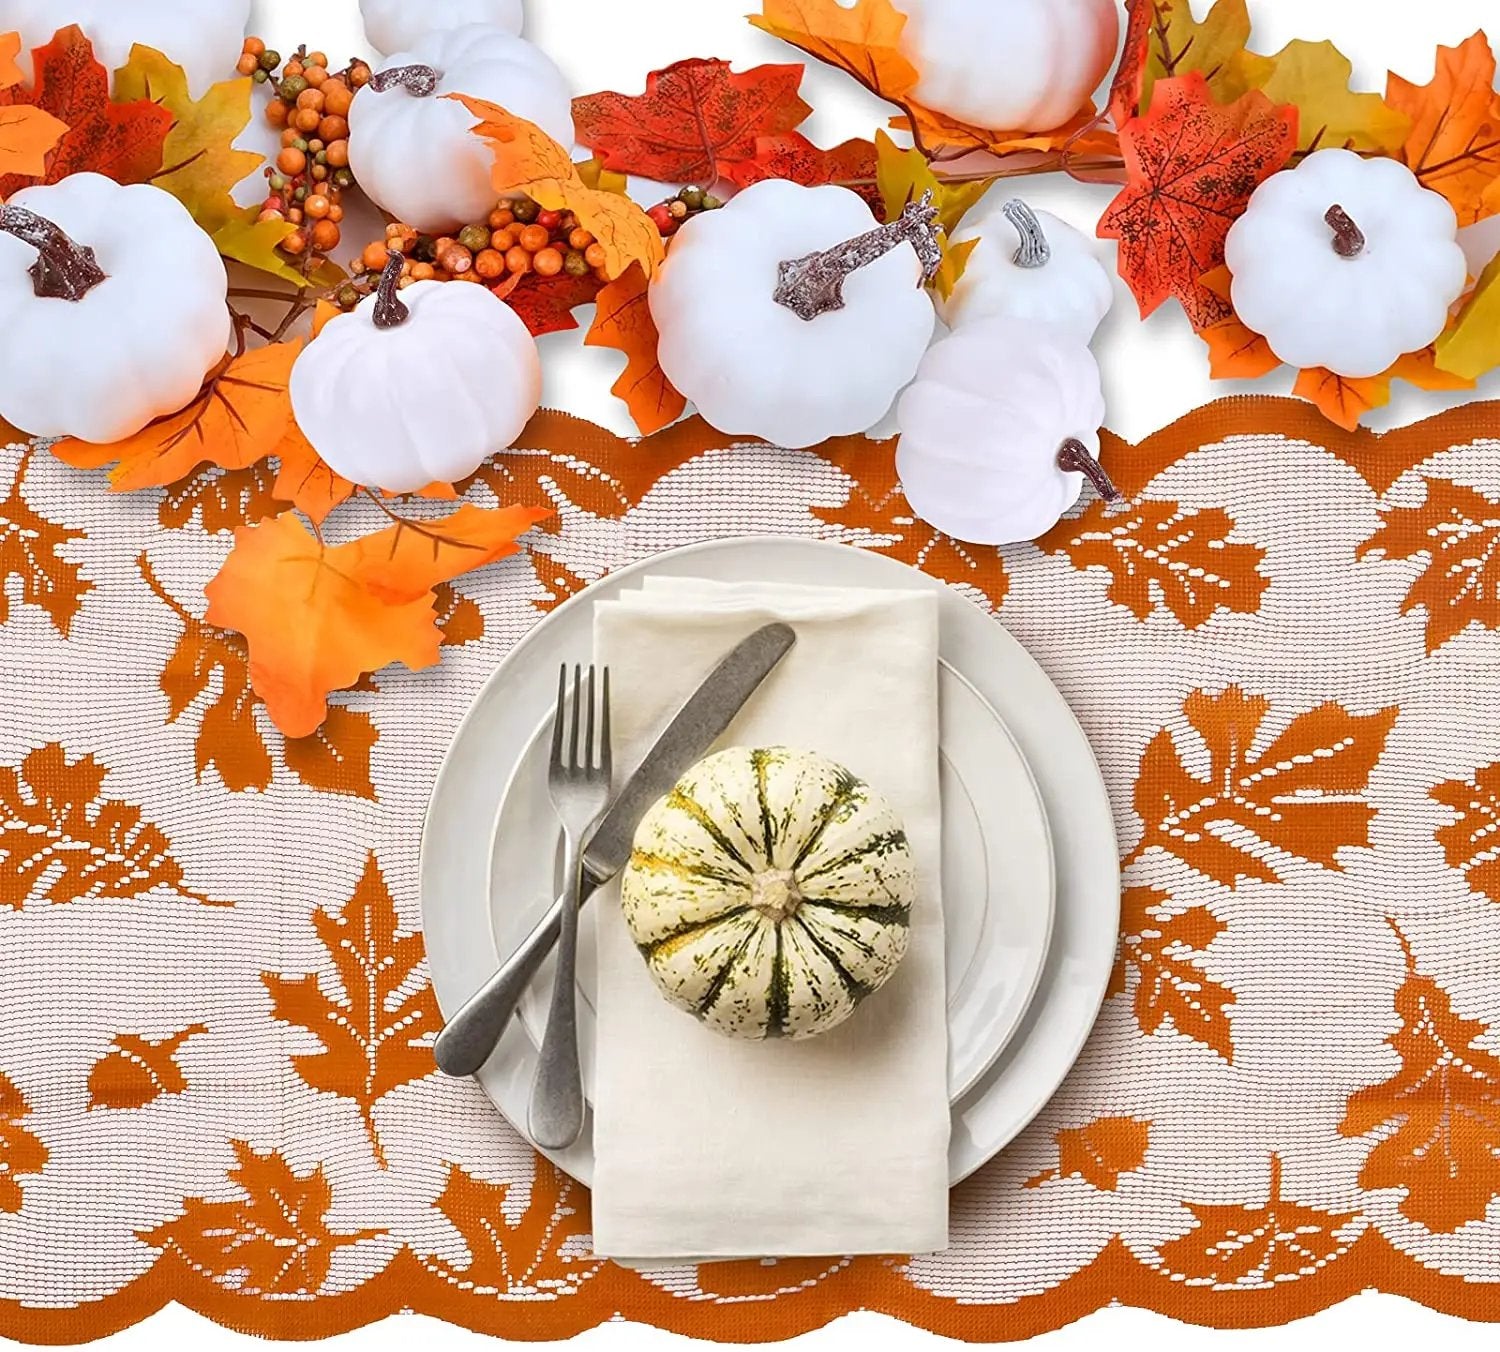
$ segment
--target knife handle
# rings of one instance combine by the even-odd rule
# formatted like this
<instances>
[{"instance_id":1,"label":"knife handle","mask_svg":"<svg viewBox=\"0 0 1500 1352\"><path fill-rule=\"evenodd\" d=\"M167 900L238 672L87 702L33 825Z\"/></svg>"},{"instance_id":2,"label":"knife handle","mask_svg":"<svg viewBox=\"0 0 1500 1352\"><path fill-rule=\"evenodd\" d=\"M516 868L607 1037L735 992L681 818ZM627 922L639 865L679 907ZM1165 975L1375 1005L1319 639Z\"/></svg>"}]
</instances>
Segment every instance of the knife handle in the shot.
<instances>
[{"instance_id":1,"label":"knife handle","mask_svg":"<svg viewBox=\"0 0 1500 1352\"><path fill-rule=\"evenodd\" d=\"M477 1073L493 1052L531 979L558 941L565 899L560 896L540 921L486 983L449 1020L433 1046L438 1067L449 1076L464 1077Z\"/></svg>"}]
</instances>

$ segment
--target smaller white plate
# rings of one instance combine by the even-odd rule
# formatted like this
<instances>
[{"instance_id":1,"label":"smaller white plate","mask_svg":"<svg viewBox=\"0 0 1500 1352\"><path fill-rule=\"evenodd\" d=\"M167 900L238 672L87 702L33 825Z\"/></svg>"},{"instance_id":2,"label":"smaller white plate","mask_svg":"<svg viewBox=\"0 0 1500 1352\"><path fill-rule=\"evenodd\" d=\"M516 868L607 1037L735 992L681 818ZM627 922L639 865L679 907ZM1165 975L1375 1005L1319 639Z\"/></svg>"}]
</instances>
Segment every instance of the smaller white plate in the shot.
<instances>
[{"instance_id":1,"label":"smaller white plate","mask_svg":"<svg viewBox=\"0 0 1500 1352\"><path fill-rule=\"evenodd\" d=\"M1021 1023L1044 968L1055 913L1052 846L1040 795L1025 761L997 713L968 681L945 662L940 669L940 739L943 836L941 865L948 993L950 1103L967 1093L1001 1053ZM504 791L491 844L491 920L496 952L513 952L544 914L561 885L561 838L546 787L551 725L550 713L535 729ZM580 1043L585 1092L593 1100L597 961L594 925L581 926L577 969ZM521 1017L534 1047L541 1047L556 964L550 959L522 999ZM501 1105L514 1120L525 1121L524 1105Z\"/></svg>"}]
</instances>

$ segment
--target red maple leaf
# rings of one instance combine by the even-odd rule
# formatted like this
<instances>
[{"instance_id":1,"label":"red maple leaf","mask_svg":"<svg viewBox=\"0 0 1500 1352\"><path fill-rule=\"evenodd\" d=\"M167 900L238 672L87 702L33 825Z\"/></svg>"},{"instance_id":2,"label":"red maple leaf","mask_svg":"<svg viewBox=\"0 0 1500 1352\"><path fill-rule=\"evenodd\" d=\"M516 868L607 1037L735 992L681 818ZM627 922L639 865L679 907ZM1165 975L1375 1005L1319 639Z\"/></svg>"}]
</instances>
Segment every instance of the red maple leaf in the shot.
<instances>
[{"instance_id":1,"label":"red maple leaf","mask_svg":"<svg viewBox=\"0 0 1500 1352\"><path fill-rule=\"evenodd\" d=\"M793 130L771 137L759 137L754 157L728 166L726 176L740 189L769 178L787 179L805 186L833 184L852 188L878 210L882 202L876 176L877 153L873 141L852 139L830 149L818 147L799 131Z\"/></svg>"},{"instance_id":2,"label":"red maple leaf","mask_svg":"<svg viewBox=\"0 0 1500 1352\"><path fill-rule=\"evenodd\" d=\"M563 272L547 279L535 273L513 274L520 281L508 288L504 282L494 290L518 314L534 337L578 328L578 323L572 312L575 308L594 302L603 284L592 274L576 278Z\"/></svg>"},{"instance_id":3,"label":"red maple leaf","mask_svg":"<svg viewBox=\"0 0 1500 1352\"><path fill-rule=\"evenodd\" d=\"M1232 312L1227 301L1202 283L1203 276L1223 265L1225 238L1260 183L1287 164L1297 147L1298 110L1293 106L1276 106L1261 92L1252 90L1230 104L1217 104L1202 72L1157 82L1149 113L1131 119L1119 134L1128 181L1099 224L1099 237L1119 239L1119 271L1136 296L1143 318L1172 296L1180 300L1196 330L1221 321Z\"/></svg>"},{"instance_id":4,"label":"red maple leaf","mask_svg":"<svg viewBox=\"0 0 1500 1352\"><path fill-rule=\"evenodd\" d=\"M812 109L798 95L804 68L800 64L764 65L736 74L725 60L692 58L647 75L645 93L636 97L608 91L575 99L573 109L579 142L595 152L607 169L666 182L711 182L730 175L730 165L756 158L759 139L791 131L808 118Z\"/></svg>"},{"instance_id":5,"label":"red maple leaf","mask_svg":"<svg viewBox=\"0 0 1500 1352\"><path fill-rule=\"evenodd\" d=\"M126 184L146 181L162 168L163 143L175 120L169 110L147 99L124 104L109 101L109 74L96 59L90 42L76 25L58 31L52 42L34 52L36 77L32 86L18 85L0 91L0 106L31 105L42 109L67 125L69 129L48 157L46 173L38 179L13 175L0 179L0 200L34 183L51 184L78 172L97 172Z\"/></svg>"}]
</instances>

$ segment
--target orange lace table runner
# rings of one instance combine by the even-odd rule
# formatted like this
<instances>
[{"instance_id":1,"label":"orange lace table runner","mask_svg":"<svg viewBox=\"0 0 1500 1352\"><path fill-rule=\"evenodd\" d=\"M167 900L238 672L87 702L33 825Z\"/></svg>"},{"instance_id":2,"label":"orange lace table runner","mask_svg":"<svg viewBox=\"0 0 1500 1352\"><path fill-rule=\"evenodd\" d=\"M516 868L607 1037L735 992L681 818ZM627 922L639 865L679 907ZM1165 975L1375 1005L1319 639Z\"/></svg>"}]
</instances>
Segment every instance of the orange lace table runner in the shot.
<instances>
[{"instance_id":1,"label":"orange lace table runner","mask_svg":"<svg viewBox=\"0 0 1500 1352\"><path fill-rule=\"evenodd\" d=\"M0 1336L72 1342L112 1332L174 1300L247 1332L316 1338L410 1309L513 1338L565 1336L618 1315L727 1341L783 1338L862 1306L970 1339L1016 1339L1118 1301L1224 1327L1282 1322L1374 1286L1475 1318L1500 1318L1500 505L1500 405L1478 405L1386 437L1339 433L1297 403L1249 399L1210 406L1136 447L1111 440L1106 461L1136 506L1111 517L1092 501L1041 543L998 551L957 546L912 519L893 480L891 446L853 439L802 452L735 444L693 421L634 446L568 417L544 413L471 492L558 506L557 529L532 535L528 551L445 592L446 661L431 673L385 672L344 699L319 737L286 744L255 705L240 642L203 625L201 596L237 525L272 511L266 473L207 473L165 496L112 497L41 450L8 449L0 468L0 1167ZM535 1158L474 1087L435 1075L429 1045L440 1020L423 959L416 877L420 816L451 734L486 675L542 613L608 569L698 539L765 531L847 540L926 568L989 606L1050 672L1085 724L1110 785L1125 861L1124 931L1110 997L1078 1067L1032 1128L955 1194L951 1251L936 1258L734 1264L634 1274L592 1258L586 1193Z\"/></svg>"}]
</instances>

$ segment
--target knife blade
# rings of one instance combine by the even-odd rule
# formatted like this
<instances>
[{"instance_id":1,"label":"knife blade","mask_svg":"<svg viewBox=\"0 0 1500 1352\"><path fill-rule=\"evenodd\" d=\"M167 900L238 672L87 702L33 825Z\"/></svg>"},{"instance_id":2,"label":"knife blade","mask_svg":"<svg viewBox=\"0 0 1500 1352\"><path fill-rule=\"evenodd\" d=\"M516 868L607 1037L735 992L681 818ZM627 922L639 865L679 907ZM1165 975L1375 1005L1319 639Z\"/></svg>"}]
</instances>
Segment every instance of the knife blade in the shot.
<instances>
[{"instance_id":1,"label":"knife blade","mask_svg":"<svg viewBox=\"0 0 1500 1352\"><path fill-rule=\"evenodd\" d=\"M705 754L795 644L795 632L786 624L773 622L741 641L710 673L667 725L634 773L628 779L584 849L580 903L622 869L630 857L635 831L647 811ZM560 897L489 981L456 1012L434 1043L434 1056L442 1072L458 1077L476 1074L495 1048L527 985L557 941L564 901Z\"/></svg>"}]
</instances>

